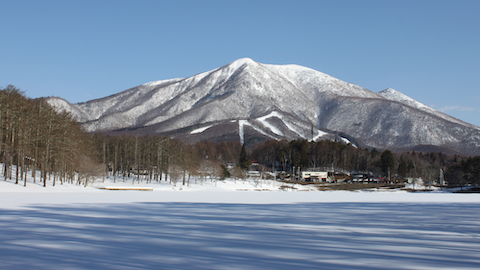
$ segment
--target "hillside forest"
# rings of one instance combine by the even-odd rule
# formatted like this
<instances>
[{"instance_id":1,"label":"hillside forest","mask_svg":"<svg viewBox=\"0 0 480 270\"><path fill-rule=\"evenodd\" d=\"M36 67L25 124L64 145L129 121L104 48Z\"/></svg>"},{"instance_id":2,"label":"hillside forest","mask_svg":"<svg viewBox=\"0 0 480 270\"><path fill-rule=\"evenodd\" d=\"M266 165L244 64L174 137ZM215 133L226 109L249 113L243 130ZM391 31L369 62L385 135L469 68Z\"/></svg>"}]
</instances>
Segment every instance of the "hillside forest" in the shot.
<instances>
[{"instance_id":1,"label":"hillside forest","mask_svg":"<svg viewBox=\"0 0 480 270\"><path fill-rule=\"evenodd\" d=\"M437 152L413 152L393 153L389 150L366 149L334 141L320 141L316 142L304 140L282 141L269 140L247 149L238 142L218 142L202 141L191 145L173 138L158 135L142 136L129 135L111 136L100 133L91 134L84 132L81 126L66 113L58 113L42 99L29 99L20 89L10 85L0 89L0 152L1 172L5 179L15 179L16 183L26 185L26 177L28 173L43 185L67 182L87 185L96 178L109 174L119 181L142 178L152 181L188 182L191 177L244 178L253 163L258 171L286 171L290 176L303 170L315 170L356 173L368 173L378 176L391 175L393 179L416 178L420 177L429 184L439 179L440 171L444 172L446 181L451 185L480 185L480 156L470 157L458 155L450 156Z\"/></svg>"}]
</instances>

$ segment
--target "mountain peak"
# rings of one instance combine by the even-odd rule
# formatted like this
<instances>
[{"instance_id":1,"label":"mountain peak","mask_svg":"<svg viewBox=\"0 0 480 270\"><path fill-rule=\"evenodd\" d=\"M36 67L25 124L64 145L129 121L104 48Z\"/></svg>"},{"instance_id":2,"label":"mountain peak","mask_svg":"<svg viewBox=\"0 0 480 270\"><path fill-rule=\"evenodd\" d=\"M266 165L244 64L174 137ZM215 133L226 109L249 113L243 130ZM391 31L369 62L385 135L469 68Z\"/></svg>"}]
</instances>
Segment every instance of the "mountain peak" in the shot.
<instances>
[{"instance_id":1,"label":"mountain peak","mask_svg":"<svg viewBox=\"0 0 480 270\"><path fill-rule=\"evenodd\" d=\"M221 67L188 78L154 82L132 88L111 96L75 105L56 99L47 100L59 109L71 112L87 131L101 131L114 133L161 134L191 141L202 140L239 140L251 145L270 138L279 139L319 139L315 134L323 134L320 130L332 130L350 137L360 145L378 148L403 149L412 149L417 146L433 145L463 153L480 154L480 128L466 123L431 108L391 88L375 93L356 85L348 83L311 69L294 65L275 65L259 63L249 58L241 58ZM326 137L334 138L332 134Z\"/></svg>"},{"instance_id":2,"label":"mountain peak","mask_svg":"<svg viewBox=\"0 0 480 270\"><path fill-rule=\"evenodd\" d=\"M234 69L241 67L245 65L254 65L259 64L253 60L249 58L241 58L237 60L236 60L229 64L229 66L236 68Z\"/></svg>"}]
</instances>

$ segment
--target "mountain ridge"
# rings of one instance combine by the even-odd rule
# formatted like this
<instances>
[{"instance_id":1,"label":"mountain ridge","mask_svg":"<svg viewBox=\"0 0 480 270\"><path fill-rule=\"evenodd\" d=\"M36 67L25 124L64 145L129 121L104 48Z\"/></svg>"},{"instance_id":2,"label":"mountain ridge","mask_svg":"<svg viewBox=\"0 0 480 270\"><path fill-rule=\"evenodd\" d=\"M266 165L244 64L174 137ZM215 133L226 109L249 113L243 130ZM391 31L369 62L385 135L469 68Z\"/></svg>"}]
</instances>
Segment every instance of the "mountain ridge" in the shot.
<instances>
[{"instance_id":1,"label":"mountain ridge","mask_svg":"<svg viewBox=\"0 0 480 270\"><path fill-rule=\"evenodd\" d=\"M189 77L150 82L104 98L73 104L61 99L49 98L48 102L59 110L66 110L90 132L101 131L115 134L123 132L141 134L168 134L189 141L195 141L205 139L220 140L223 135L233 140L235 134L240 142L256 142L266 139L335 139L340 133L366 147L407 149L423 145L431 145L445 148L457 153L480 154L480 128L435 110L393 89L386 89L377 93L357 85L345 82L321 72L298 65L274 65L258 63L248 58L242 58L221 67ZM217 129L218 135L205 136L218 124L228 130ZM193 134L187 133L197 128L202 128L209 125L213 126ZM255 138L251 140L243 136Z\"/></svg>"}]
</instances>

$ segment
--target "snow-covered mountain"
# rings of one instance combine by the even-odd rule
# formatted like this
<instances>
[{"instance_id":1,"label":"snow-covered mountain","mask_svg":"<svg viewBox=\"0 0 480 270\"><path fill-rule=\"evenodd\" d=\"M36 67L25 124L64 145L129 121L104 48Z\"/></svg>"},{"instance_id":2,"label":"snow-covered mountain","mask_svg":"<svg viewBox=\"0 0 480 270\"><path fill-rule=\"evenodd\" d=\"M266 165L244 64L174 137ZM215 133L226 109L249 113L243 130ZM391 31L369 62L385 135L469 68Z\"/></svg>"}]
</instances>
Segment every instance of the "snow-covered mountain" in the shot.
<instances>
[{"instance_id":1,"label":"snow-covered mountain","mask_svg":"<svg viewBox=\"0 0 480 270\"><path fill-rule=\"evenodd\" d=\"M432 146L448 149L458 153L480 154L480 128L461 121L422 104L392 89L375 93L359 86L345 82L315 70L297 65L271 65L258 63L248 58L243 58L219 68L187 78L150 82L104 98L77 104L71 104L60 98L47 98L48 102L60 110L66 110L89 131L128 132L139 134L165 134L191 141L202 140L238 140L250 144L269 138L278 139L291 139L304 138L310 140L338 138L338 134L360 145L379 148L404 149Z\"/></svg>"}]
</instances>

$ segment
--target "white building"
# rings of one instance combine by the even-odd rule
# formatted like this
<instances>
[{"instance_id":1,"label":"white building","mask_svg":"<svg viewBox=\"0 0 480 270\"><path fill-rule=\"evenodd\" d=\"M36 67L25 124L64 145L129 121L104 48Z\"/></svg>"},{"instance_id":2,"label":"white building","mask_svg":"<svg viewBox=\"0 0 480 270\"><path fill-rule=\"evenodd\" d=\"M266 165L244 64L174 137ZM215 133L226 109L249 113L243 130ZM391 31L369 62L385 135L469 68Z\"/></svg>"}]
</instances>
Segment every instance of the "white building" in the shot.
<instances>
[{"instance_id":1,"label":"white building","mask_svg":"<svg viewBox=\"0 0 480 270\"><path fill-rule=\"evenodd\" d=\"M322 182L326 182L328 178L328 172L317 172L309 171L306 171L302 172L302 177L303 181Z\"/></svg>"}]
</instances>

